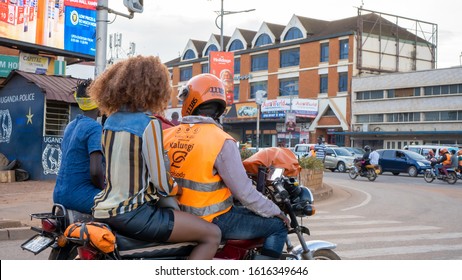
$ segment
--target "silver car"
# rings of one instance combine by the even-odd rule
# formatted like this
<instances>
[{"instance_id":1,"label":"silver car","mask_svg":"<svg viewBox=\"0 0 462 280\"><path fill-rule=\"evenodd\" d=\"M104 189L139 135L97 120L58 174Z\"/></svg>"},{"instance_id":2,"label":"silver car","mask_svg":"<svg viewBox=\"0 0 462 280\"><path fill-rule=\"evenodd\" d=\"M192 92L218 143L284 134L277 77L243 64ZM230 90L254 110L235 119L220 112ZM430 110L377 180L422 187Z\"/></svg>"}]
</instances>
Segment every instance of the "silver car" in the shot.
<instances>
[{"instance_id":1,"label":"silver car","mask_svg":"<svg viewBox=\"0 0 462 280\"><path fill-rule=\"evenodd\" d=\"M355 156L345 148L335 147L326 147L326 155L324 165L325 169L329 169L332 171L338 170L340 172L345 172L349 169L353 167L354 163Z\"/></svg>"}]
</instances>

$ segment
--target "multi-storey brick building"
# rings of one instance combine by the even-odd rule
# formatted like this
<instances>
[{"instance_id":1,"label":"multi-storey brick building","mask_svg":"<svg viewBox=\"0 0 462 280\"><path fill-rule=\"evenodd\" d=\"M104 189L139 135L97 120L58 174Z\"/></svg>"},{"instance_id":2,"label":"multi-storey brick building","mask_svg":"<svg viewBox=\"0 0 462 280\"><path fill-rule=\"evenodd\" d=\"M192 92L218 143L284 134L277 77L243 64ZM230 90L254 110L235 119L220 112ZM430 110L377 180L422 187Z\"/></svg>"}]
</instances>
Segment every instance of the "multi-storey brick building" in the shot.
<instances>
[{"instance_id":1,"label":"multi-storey brick building","mask_svg":"<svg viewBox=\"0 0 462 280\"><path fill-rule=\"evenodd\" d=\"M255 97L258 90L267 91L267 99L289 98L312 99L319 103L316 118L296 117L297 127L295 132L287 133L284 124L284 114L271 118L260 118L260 147L273 146L282 141L292 146L304 139L313 143L318 136L323 136L327 142L342 145L349 145L348 134L334 133L351 131L351 81L354 76L388 72L403 72L435 68L436 58L435 51L436 43L424 40L401 26L386 19L384 14L371 13L361 14L362 10L358 10L358 16L332 21L326 21L294 15L285 26L263 22L257 31L236 29L231 37L224 37L224 51L234 52L235 77L234 104L228 108L228 114L222 119L226 130L242 142L250 138L255 146L257 115ZM188 79L197 74L209 72L208 61L208 52L220 50L220 37L212 34L208 41L189 40L181 57L166 63L172 74L173 87L179 89ZM181 106L172 95L171 110Z\"/></svg>"}]
</instances>

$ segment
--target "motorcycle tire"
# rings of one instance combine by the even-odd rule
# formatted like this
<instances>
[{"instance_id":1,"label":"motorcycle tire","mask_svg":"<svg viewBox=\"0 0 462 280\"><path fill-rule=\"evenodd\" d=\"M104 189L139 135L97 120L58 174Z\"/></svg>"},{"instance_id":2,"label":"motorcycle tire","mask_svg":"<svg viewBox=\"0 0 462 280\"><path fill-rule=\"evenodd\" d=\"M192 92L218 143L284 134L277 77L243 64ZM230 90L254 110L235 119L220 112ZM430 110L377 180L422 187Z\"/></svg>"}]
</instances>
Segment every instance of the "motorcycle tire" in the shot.
<instances>
[{"instance_id":1,"label":"motorcycle tire","mask_svg":"<svg viewBox=\"0 0 462 280\"><path fill-rule=\"evenodd\" d=\"M77 246L71 246L67 245L69 246L53 248L48 258L50 260L76 260L78 255Z\"/></svg>"},{"instance_id":2,"label":"motorcycle tire","mask_svg":"<svg viewBox=\"0 0 462 280\"><path fill-rule=\"evenodd\" d=\"M355 168L351 168L348 173L350 178L352 179L356 179L358 175L358 173L353 169Z\"/></svg>"},{"instance_id":3,"label":"motorcycle tire","mask_svg":"<svg viewBox=\"0 0 462 280\"><path fill-rule=\"evenodd\" d=\"M317 260L341 260L341 258L333 251L329 249L322 249L314 252L314 259Z\"/></svg>"},{"instance_id":4,"label":"motorcycle tire","mask_svg":"<svg viewBox=\"0 0 462 280\"><path fill-rule=\"evenodd\" d=\"M424 179L427 183L431 183L433 182L435 178L432 174L431 171L425 171L424 174Z\"/></svg>"},{"instance_id":5,"label":"motorcycle tire","mask_svg":"<svg viewBox=\"0 0 462 280\"><path fill-rule=\"evenodd\" d=\"M369 181L375 181L375 180L377 177L377 175L374 169L368 169L367 172L367 177Z\"/></svg>"},{"instance_id":6,"label":"motorcycle tire","mask_svg":"<svg viewBox=\"0 0 462 280\"><path fill-rule=\"evenodd\" d=\"M455 173L451 172L452 173L448 173L448 177L446 179L447 183L450 184L455 184L457 181L457 177Z\"/></svg>"}]
</instances>

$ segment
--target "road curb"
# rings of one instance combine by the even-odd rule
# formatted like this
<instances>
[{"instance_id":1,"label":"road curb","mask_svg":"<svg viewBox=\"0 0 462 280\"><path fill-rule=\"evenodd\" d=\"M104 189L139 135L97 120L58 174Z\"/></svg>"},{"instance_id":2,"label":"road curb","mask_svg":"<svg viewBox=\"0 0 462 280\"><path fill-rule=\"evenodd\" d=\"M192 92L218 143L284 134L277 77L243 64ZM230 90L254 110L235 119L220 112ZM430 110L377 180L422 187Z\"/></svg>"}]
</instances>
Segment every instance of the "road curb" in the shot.
<instances>
[{"instance_id":1,"label":"road curb","mask_svg":"<svg viewBox=\"0 0 462 280\"><path fill-rule=\"evenodd\" d=\"M33 236L35 232L30 229L30 227L18 227L14 228L10 228L0 229L0 241L11 240L26 240Z\"/></svg>"}]
</instances>

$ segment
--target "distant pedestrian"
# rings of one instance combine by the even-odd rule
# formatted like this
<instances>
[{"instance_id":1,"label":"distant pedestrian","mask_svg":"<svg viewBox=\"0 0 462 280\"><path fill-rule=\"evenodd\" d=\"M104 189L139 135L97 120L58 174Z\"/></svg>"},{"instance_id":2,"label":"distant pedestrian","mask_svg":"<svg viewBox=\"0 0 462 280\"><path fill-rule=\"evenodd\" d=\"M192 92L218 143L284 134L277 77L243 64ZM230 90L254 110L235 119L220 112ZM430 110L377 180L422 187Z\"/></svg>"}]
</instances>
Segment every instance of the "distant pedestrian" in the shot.
<instances>
[{"instance_id":1,"label":"distant pedestrian","mask_svg":"<svg viewBox=\"0 0 462 280\"><path fill-rule=\"evenodd\" d=\"M317 144L314 146L316 154L316 158L320 159L324 164L325 158L325 154L326 147L324 143L323 144L323 139L321 135L320 137L319 135Z\"/></svg>"}]
</instances>

